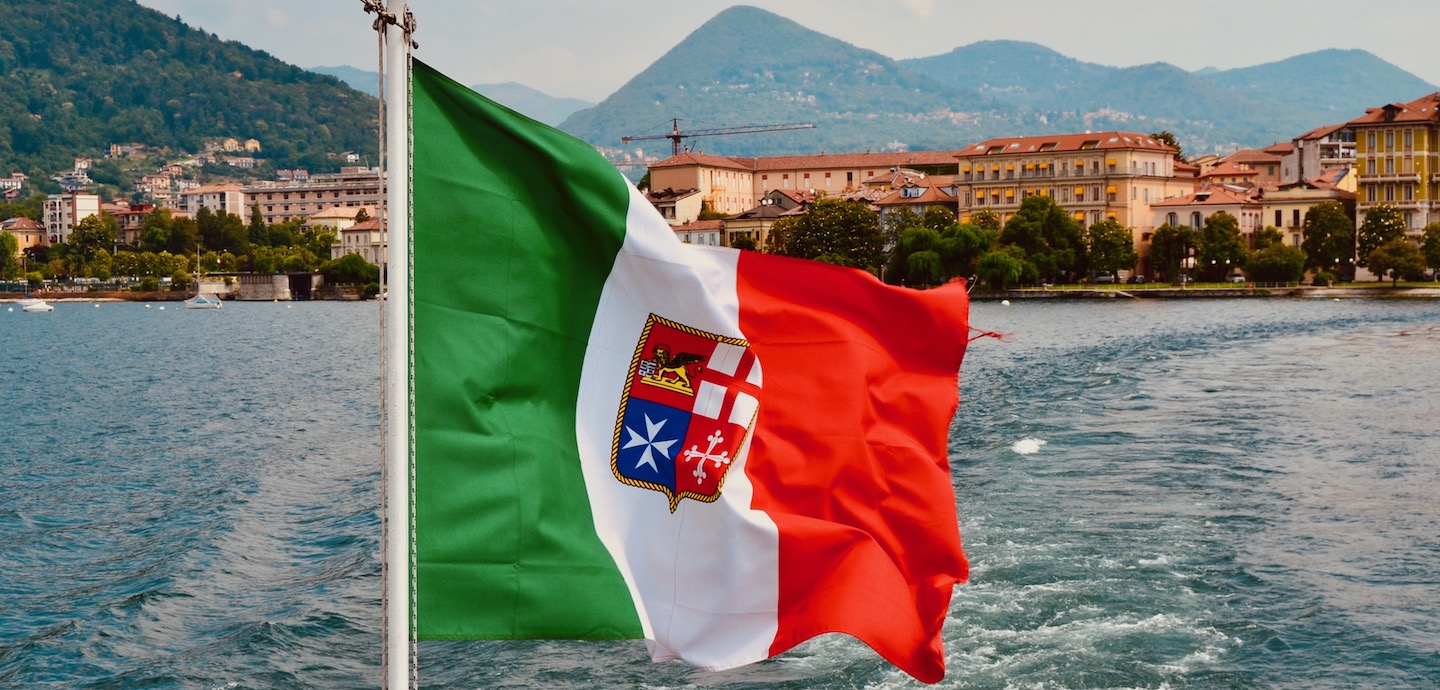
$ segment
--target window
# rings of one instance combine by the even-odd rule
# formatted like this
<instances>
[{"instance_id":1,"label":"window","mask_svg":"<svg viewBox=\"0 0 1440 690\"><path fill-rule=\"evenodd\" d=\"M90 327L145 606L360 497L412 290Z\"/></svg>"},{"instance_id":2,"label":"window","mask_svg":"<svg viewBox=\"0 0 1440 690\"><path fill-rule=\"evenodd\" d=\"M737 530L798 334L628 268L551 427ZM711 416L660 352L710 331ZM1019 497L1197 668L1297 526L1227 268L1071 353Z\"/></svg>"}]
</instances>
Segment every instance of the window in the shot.
<instances>
[{"instance_id":1,"label":"window","mask_svg":"<svg viewBox=\"0 0 1440 690\"><path fill-rule=\"evenodd\" d=\"M1283 211L1279 209L1274 210L1275 224L1276 227L1282 227L1283 219Z\"/></svg>"},{"instance_id":2,"label":"window","mask_svg":"<svg viewBox=\"0 0 1440 690\"><path fill-rule=\"evenodd\" d=\"M1413 147L1413 134L1411 130L1404 130L1404 150L1411 150Z\"/></svg>"},{"instance_id":3,"label":"window","mask_svg":"<svg viewBox=\"0 0 1440 690\"><path fill-rule=\"evenodd\" d=\"M1385 131L1385 149L1388 151L1394 151L1394 131Z\"/></svg>"},{"instance_id":4,"label":"window","mask_svg":"<svg viewBox=\"0 0 1440 690\"><path fill-rule=\"evenodd\" d=\"M1385 158L1385 173L1388 175L1394 174L1395 170L1394 159L1392 158Z\"/></svg>"},{"instance_id":5,"label":"window","mask_svg":"<svg viewBox=\"0 0 1440 690\"><path fill-rule=\"evenodd\" d=\"M1292 209L1292 226L1297 228L1302 226L1302 222L1301 213L1300 209Z\"/></svg>"},{"instance_id":6,"label":"window","mask_svg":"<svg viewBox=\"0 0 1440 690\"><path fill-rule=\"evenodd\" d=\"M1374 132L1367 132L1366 141L1367 145L1365 150L1372 152L1376 149L1376 136Z\"/></svg>"}]
</instances>

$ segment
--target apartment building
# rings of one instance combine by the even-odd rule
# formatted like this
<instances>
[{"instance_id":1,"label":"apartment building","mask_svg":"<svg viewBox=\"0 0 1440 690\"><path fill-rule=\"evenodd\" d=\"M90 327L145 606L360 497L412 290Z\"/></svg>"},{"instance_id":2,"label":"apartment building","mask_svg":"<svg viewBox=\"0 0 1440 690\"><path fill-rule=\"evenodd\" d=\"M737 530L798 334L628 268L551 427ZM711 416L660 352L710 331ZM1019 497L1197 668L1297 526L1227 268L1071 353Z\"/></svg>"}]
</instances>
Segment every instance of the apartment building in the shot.
<instances>
[{"instance_id":1,"label":"apartment building","mask_svg":"<svg viewBox=\"0 0 1440 690\"><path fill-rule=\"evenodd\" d=\"M244 211L236 214L248 220L252 208L258 206L266 223L275 224L296 220L303 221L324 210L335 207L354 208L366 207L377 208L383 203L383 191L379 169L354 166L343 168L337 173L294 176L290 179L258 182L244 187Z\"/></svg>"},{"instance_id":2,"label":"apartment building","mask_svg":"<svg viewBox=\"0 0 1440 690\"><path fill-rule=\"evenodd\" d=\"M1145 252L1149 237L1156 226L1150 206L1165 199L1194 192L1196 185L1195 177L1176 175L1175 150L1148 135L1114 131L1110 132L997 138L980 142L958 153L959 167L954 186L962 222L981 211L992 211L1004 222L1009 220L1028 196L1047 196L1085 226L1107 218L1132 228L1138 251Z\"/></svg>"},{"instance_id":3,"label":"apartment building","mask_svg":"<svg viewBox=\"0 0 1440 690\"><path fill-rule=\"evenodd\" d=\"M197 215L202 207L216 214L227 213L244 218L248 217L244 197L243 186L238 183L222 183L220 184L205 185L184 191L180 196L182 210L191 215Z\"/></svg>"},{"instance_id":4,"label":"apartment building","mask_svg":"<svg viewBox=\"0 0 1440 690\"><path fill-rule=\"evenodd\" d=\"M677 190L694 193L695 197L691 201L697 214L702 203L711 210L728 215L736 214L752 208L755 204L753 164L743 163L736 159L699 153L685 152L652 164L649 169L651 190ZM695 220L697 216L684 213L666 216L674 225Z\"/></svg>"},{"instance_id":5,"label":"apartment building","mask_svg":"<svg viewBox=\"0 0 1440 690\"><path fill-rule=\"evenodd\" d=\"M1393 103L1367 110L1366 114L1345 124L1354 131L1358 172L1356 222L1363 223L1366 213L1378 204L1387 204L1397 207L1403 213L1410 236L1418 236L1427 224L1440 221L1440 91L1406 103Z\"/></svg>"},{"instance_id":6,"label":"apartment building","mask_svg":"<svg viewBox=\"0 0 1440 690\"><path fill-rule=\"evenodd\" d=\"M49 196L42 204L42 221L45 228L46 244L52 245L67 242L76 224L87 217L100 215L101 211L100 196L89 193L72 191Z\"/></svg>"},{"instance_id":7,"label":"apartment building","mask_svg":"<svg viewBox=\"0 0 1440 690\"><path fill-rule=\"evenodd\" d=\"M1354 129L1343 123L1313 129L1293 139L1293 154L1286 157L1282 165L1284 182L1289 183L1312 179L1334 169L1353 167L1356 157Z\"/></svg>"}]
</instances>

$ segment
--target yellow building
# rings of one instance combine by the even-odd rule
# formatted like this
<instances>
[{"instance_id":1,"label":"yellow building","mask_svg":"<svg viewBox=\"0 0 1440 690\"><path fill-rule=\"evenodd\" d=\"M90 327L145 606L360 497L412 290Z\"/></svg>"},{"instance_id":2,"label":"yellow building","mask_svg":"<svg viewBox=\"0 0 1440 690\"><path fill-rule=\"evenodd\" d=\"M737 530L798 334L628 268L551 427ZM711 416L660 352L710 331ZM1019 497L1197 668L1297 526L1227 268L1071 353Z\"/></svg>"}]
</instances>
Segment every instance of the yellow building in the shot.
<instances>
[{"instance_id":1,"label":"yellow building","mask_svg":"<svg viewBox=\"0 0 1440 690\"><path fill-rule=\"evenodd\" d=\"M1150 206L1168 198L1194 193L1197 180L1189 174L1176 175L1175 149L1147 135L1124 132L1105 132L998 138L983 141L960 152L955 186L962 222L980 211L992 211L1004 222L1014 215L1025 198L1036 195L1049 197L1085 226L1110 218L1131 229L1144 266L1150 235L1157 226Z\"/></svg>"},{"instance_id":2,"label":"yellow building","mask_svg":"<svg viewBox=\"0 0 1440 690\"><path fill-rule=\"evenodd\" d=\"M1409 234L1417 237L1428 223L1440 222L1440 91L1407 103L1394 103L1368 110L1365 115L1345 123L1354 131L1358 177L1356 223L1362 223L1369 209L1379 204L1393 205L1403 212Z\"/></svg>"}]
</instances>

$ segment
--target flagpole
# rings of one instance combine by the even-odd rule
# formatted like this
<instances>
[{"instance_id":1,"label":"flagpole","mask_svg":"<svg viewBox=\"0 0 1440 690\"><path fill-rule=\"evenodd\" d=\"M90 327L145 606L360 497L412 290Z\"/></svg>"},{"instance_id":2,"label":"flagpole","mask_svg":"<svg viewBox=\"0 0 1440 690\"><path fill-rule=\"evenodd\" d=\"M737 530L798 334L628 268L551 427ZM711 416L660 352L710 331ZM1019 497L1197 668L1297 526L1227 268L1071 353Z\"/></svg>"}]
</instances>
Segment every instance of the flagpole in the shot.
<instances>
[{"instance_id":1,"label":"flagpole","mask_svg":"<svg viewBox=\"0 0 1440 690\"><path fill-rule=\"evenodd\" d=\"M411 547L413 505L411 499L411 406L409 384L411 363L410 268L410 137L409 60L414 24L406 3L402 2L394 13L380 8L377 25L383 25L385 34L386 168L382 173L386 186L385 226L388 234L385 324L381 355L385 362L386 450L384 594L384 687L393 689L412 687L415 676L413 648L411 644L414 606L412 599L413 567Z\"/></svg>"}]
</instances>

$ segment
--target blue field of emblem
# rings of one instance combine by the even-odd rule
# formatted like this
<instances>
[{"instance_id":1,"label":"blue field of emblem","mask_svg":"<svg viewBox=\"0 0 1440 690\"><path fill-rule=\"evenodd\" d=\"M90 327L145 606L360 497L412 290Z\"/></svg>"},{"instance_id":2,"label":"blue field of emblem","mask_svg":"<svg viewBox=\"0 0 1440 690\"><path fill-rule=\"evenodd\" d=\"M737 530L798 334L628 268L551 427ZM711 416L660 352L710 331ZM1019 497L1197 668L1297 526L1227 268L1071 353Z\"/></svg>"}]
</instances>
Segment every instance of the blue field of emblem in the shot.
<instances>
[{"instance_id":1,"label":"blue field of emblem","mask_svg":"<svg viewBox=\"0 0 1440 690\"><path fill-rule=\"evenodd\" d=\"M617 469L622 476L633 481L651 483L665 487L672 493L676 490L675 457L680 451L691 417L689 412L633 397L627 403L617 451Z\"/></svg>"}]
</instances>

